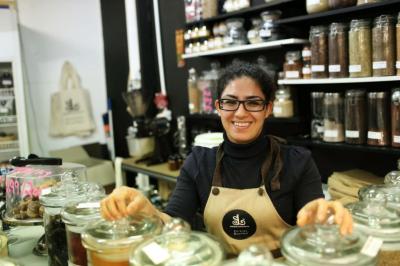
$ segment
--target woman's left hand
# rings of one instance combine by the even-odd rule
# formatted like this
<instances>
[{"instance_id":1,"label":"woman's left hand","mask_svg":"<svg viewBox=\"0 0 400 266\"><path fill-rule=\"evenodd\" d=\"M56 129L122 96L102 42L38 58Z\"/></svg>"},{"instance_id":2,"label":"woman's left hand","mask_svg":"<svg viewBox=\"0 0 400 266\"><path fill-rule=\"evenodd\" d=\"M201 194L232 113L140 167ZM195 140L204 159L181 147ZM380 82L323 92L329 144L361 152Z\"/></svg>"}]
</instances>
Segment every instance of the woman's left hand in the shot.
<instances>
[{"instance_id":1,"label":"woman's left hand","mask_svg":"<svg viewBox=\"0 0 400 266\"><path fill-rule=\"evenodd\" d=\"M353 229L353 222L352 217L348 210L338 201L328 201L324 199L320 198L312 201L308 203L298 212L297 219L297 225L302 226L309 224L321 223L325 223L331 214L334 215L334 219L335 223L339 225L340 229L340 233L343 235L351 234Z\"/></svg>"}]
</instances>

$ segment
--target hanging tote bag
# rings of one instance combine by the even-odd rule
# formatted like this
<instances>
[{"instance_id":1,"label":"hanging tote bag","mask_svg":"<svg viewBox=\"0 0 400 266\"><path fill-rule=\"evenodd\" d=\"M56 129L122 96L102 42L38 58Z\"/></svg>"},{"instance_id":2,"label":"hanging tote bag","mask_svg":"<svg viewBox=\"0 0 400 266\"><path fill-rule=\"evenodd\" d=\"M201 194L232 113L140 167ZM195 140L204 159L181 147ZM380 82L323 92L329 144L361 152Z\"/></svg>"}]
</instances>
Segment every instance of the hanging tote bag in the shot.
<instances>
[{"instance_id":1,"label":"hanging tote bag","mask_svg":"<svg viewBox=\"0 0 400 266\"><path fill-rule=\"evenodd\" d=\"M69 62L65 62L62 69L59 86L59 91L51 95L51 107L50 130L50 135L54 137L79 136L83 137L91 135L95 130L96 126L93 117L89 92L82 88L79 77L75 69Z\"/></svg>"}]
</instances>

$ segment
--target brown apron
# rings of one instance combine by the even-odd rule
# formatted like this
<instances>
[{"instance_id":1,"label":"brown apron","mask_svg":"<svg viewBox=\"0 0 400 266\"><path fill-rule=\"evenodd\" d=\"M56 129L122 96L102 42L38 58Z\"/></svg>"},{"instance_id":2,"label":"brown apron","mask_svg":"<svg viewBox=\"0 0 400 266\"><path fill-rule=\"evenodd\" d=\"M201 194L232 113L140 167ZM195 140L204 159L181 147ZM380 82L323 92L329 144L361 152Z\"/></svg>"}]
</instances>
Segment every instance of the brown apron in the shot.
<instances>
[{"instance_id":1,"label":"brown apron","mask_svg":"<svg viewBox=\"0 0 400 266\"><path fill-rule=\"evenodd\" d=\"M235 189L222 187L221 168L221 163L223 155L223 148L220 146L217 152L217 162L213 178L211 191L207 201L204 213L204 222L208 232L219 238L220 241L225 244L226 251L231 254L237 254L242 250L252 244L262 244L267 246L274 254L280 247L280 238L286 229L290 227L279 215L268 195L265 188L265 182L268 171L271 165L271 155L264 160L261 170L262 182L260 186L256 188L246 189ZM280 155L279 149L278 154Z\"/></svg>"}]
</instances>

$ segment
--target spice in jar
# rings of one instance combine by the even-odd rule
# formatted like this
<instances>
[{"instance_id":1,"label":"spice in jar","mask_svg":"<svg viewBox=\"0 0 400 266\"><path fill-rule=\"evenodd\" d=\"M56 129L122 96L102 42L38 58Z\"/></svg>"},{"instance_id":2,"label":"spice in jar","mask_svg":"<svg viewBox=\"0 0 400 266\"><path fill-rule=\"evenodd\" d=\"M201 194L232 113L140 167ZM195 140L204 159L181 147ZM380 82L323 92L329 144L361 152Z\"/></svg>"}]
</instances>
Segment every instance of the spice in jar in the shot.
<instances>
[{"instance_id":1,"label":"spice in jar","mask_svg":"<svg viewBox=\"0 0 400 266\"><path fill-rule=\"evenodd\" d=\"M302 58L303 62L302 75L303 79L311 79L311 50L309 46L304 46L302 52Z\"/></svg>"},{"instance_id":2,"label":"spice in jar","mask_svg":"<svg viewBox=\"0 0 400 266\"><path fill-rule=\"evenodd\" d=\"M324 120L324 127L323 140L327 142L340 142L344 141L344 124L343 119L344 121L343 110L343 100L340 93L325 93L324 98L323 112Z\"/></svg>"},{"instance_id":3,"label":"spice in jar","mask_svg":"<svg viewBox=\"0 0 400 266\"><path fill-rule=\"evenodd\" d=\"M291 98L290 88L286 87L281 87L276 91L275 95L275 99L273 105L273 113L274 117L281 118L288 118L293 117L293 102Z\"/></svg>"},{"instance_id":4,"label":"spice in jar","mask_svg":"<svg viewBox=\"0 0 400 266\"><path fill-rule=\"evenodd\" d=\"M374 25L372 31L372 36L373 66L372 64L373 72L373 76L390 76L395 75L395 33L394 20L393 16L387 15L382 15L374 19Z\"/></svg>"},{"instance_id":5,"label":"spice in jar","mask_svg":"<svg viewBox=\"0 0 400 266\"><path fill-rule=\"evenodd\" d=\"M287 79L298 79L302 77L302 71L301 52L299 51L288 51L286 54L285 58L286 60L283 67L284 71L284 78Z\"/></svg>"},{"instance_id":6,"label":"spice in jar","mask_svg":"<svg viewBox=\"0 0 400 266\"><path fill-rule=\"evenodd\" d=\"M349 39L349 73L350 77L367 77L371 76L372 72L372 56L371 33L370 24L369 20L359 19L361 20L352 20L350 24Z\"/></svg>"},{"instance_id":7,"label":"spice in jar","mask_svg":"<svg viewBox=\"0 0 400 266\"><path fill-rule=\"evenodd\" d=\"M311 51L312 55L311 60L311 66L312 78L327 78L328 76L328 31L326 26L312 26L310 30L310 35Z\"/></svg>"},{"instance_id":8,"label":"spice in jar","mask_svg":"<svg viewBox=\"0 0 400 266\"><path fill-rule=\"evenodd\" d=\"M385 146L389 144L389 132L388 128L389 124L389 117L388 106L387 102L388 98L387 96L387 92L369 92L368 95L368 132L367 136L368 140L368 145Z\"/></svg>"},{"instance_id":9,"label":"spice in jar","mask_svg":"<svg viewBox=\"0 0 400 266\"><path fill-rule=\"evenodd\" d=\"M366 92L362 90L347 90L345 96L345 142L351 144L364 144L366 141L366 135L367 131L366 124Z\"/></svg>"},{"instance_id":10,"label":"spice in jar","mask_svg":"<svg viewBox=\"0 0 400 266\"><path fill-rule=\"evenodd\" d=\"M392 123L392 146L395 147L400 147L400 90L398 87L397 89L393 89L391 99L391 105L392 113L391 111Z\"/></svg>"},{"instance_id":11,"label":"spice in jar","mask_svg":"<svg viewBox=\"0 0 400 266\"><path fill-rule=\"evenodd\" d=\"M306 3L306 9L309 14L321 12L329 10L329 7L328 0L307 0Z\"/></svg>"},{"instance_id":12,"label":"spice in jar","mask_svg":"<svg viewBox=\"0 0 400 266\"><path fill-rule=\"evenodd\" d=\"M348 77L348 39L347 24L341 23L333 23L330 25L329 38L329 78L341 78Z\"/></svg>"},{"instance_id":13,"label":"spice in jar","mask_svg":"<svg viewBox=\"0 0 400 266\"><path fill-rule=\"evenodd\" d=\"M329 0L329 5L330 9L342 8L356 5L357 1L358 0Z\"/></svg>"}]
</instances>

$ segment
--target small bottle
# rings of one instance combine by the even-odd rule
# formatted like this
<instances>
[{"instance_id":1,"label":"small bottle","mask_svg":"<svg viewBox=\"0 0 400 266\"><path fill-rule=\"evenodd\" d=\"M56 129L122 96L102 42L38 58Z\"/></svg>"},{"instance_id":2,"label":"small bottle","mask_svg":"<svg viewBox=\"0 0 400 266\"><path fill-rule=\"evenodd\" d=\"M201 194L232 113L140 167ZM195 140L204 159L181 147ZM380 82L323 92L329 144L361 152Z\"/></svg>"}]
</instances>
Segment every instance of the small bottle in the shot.
<instances>
[{"instance_id":1,"label":"small bottle","mask_svg":"<svg viewBox=\"0 0 400 266\"><path fill-rule=\"evenodd\" d=\"M309 46L304 46L302 52L302 58L303 62L302 75L303 79L311 79L311 50Z\"/></svg>"},{"instance_id":2,"label":"small bottle","mask_svg":"<svg viewBox=\"0 0 400 266\"><path fill-rule=\"evenodd\" d=\"M273 109L273 113L274 117L281 118L288 118L293 117L293 102L291 98L290 88L282 86L276 91L275 95L275 99Z\"/></svg>"},{"instance_id":3,"label":"small bottle","mask_svg":"<svg viewBox=\"0 0 400 266\"><path fill-rule=\"evenodd\" d=\"M284 78L287 79L300 79L302 74L302 70L301 53L300 51L288 51L286 54L285 58L286 60L283 67L284 71Z\"/></svg>"}]
</instances>

